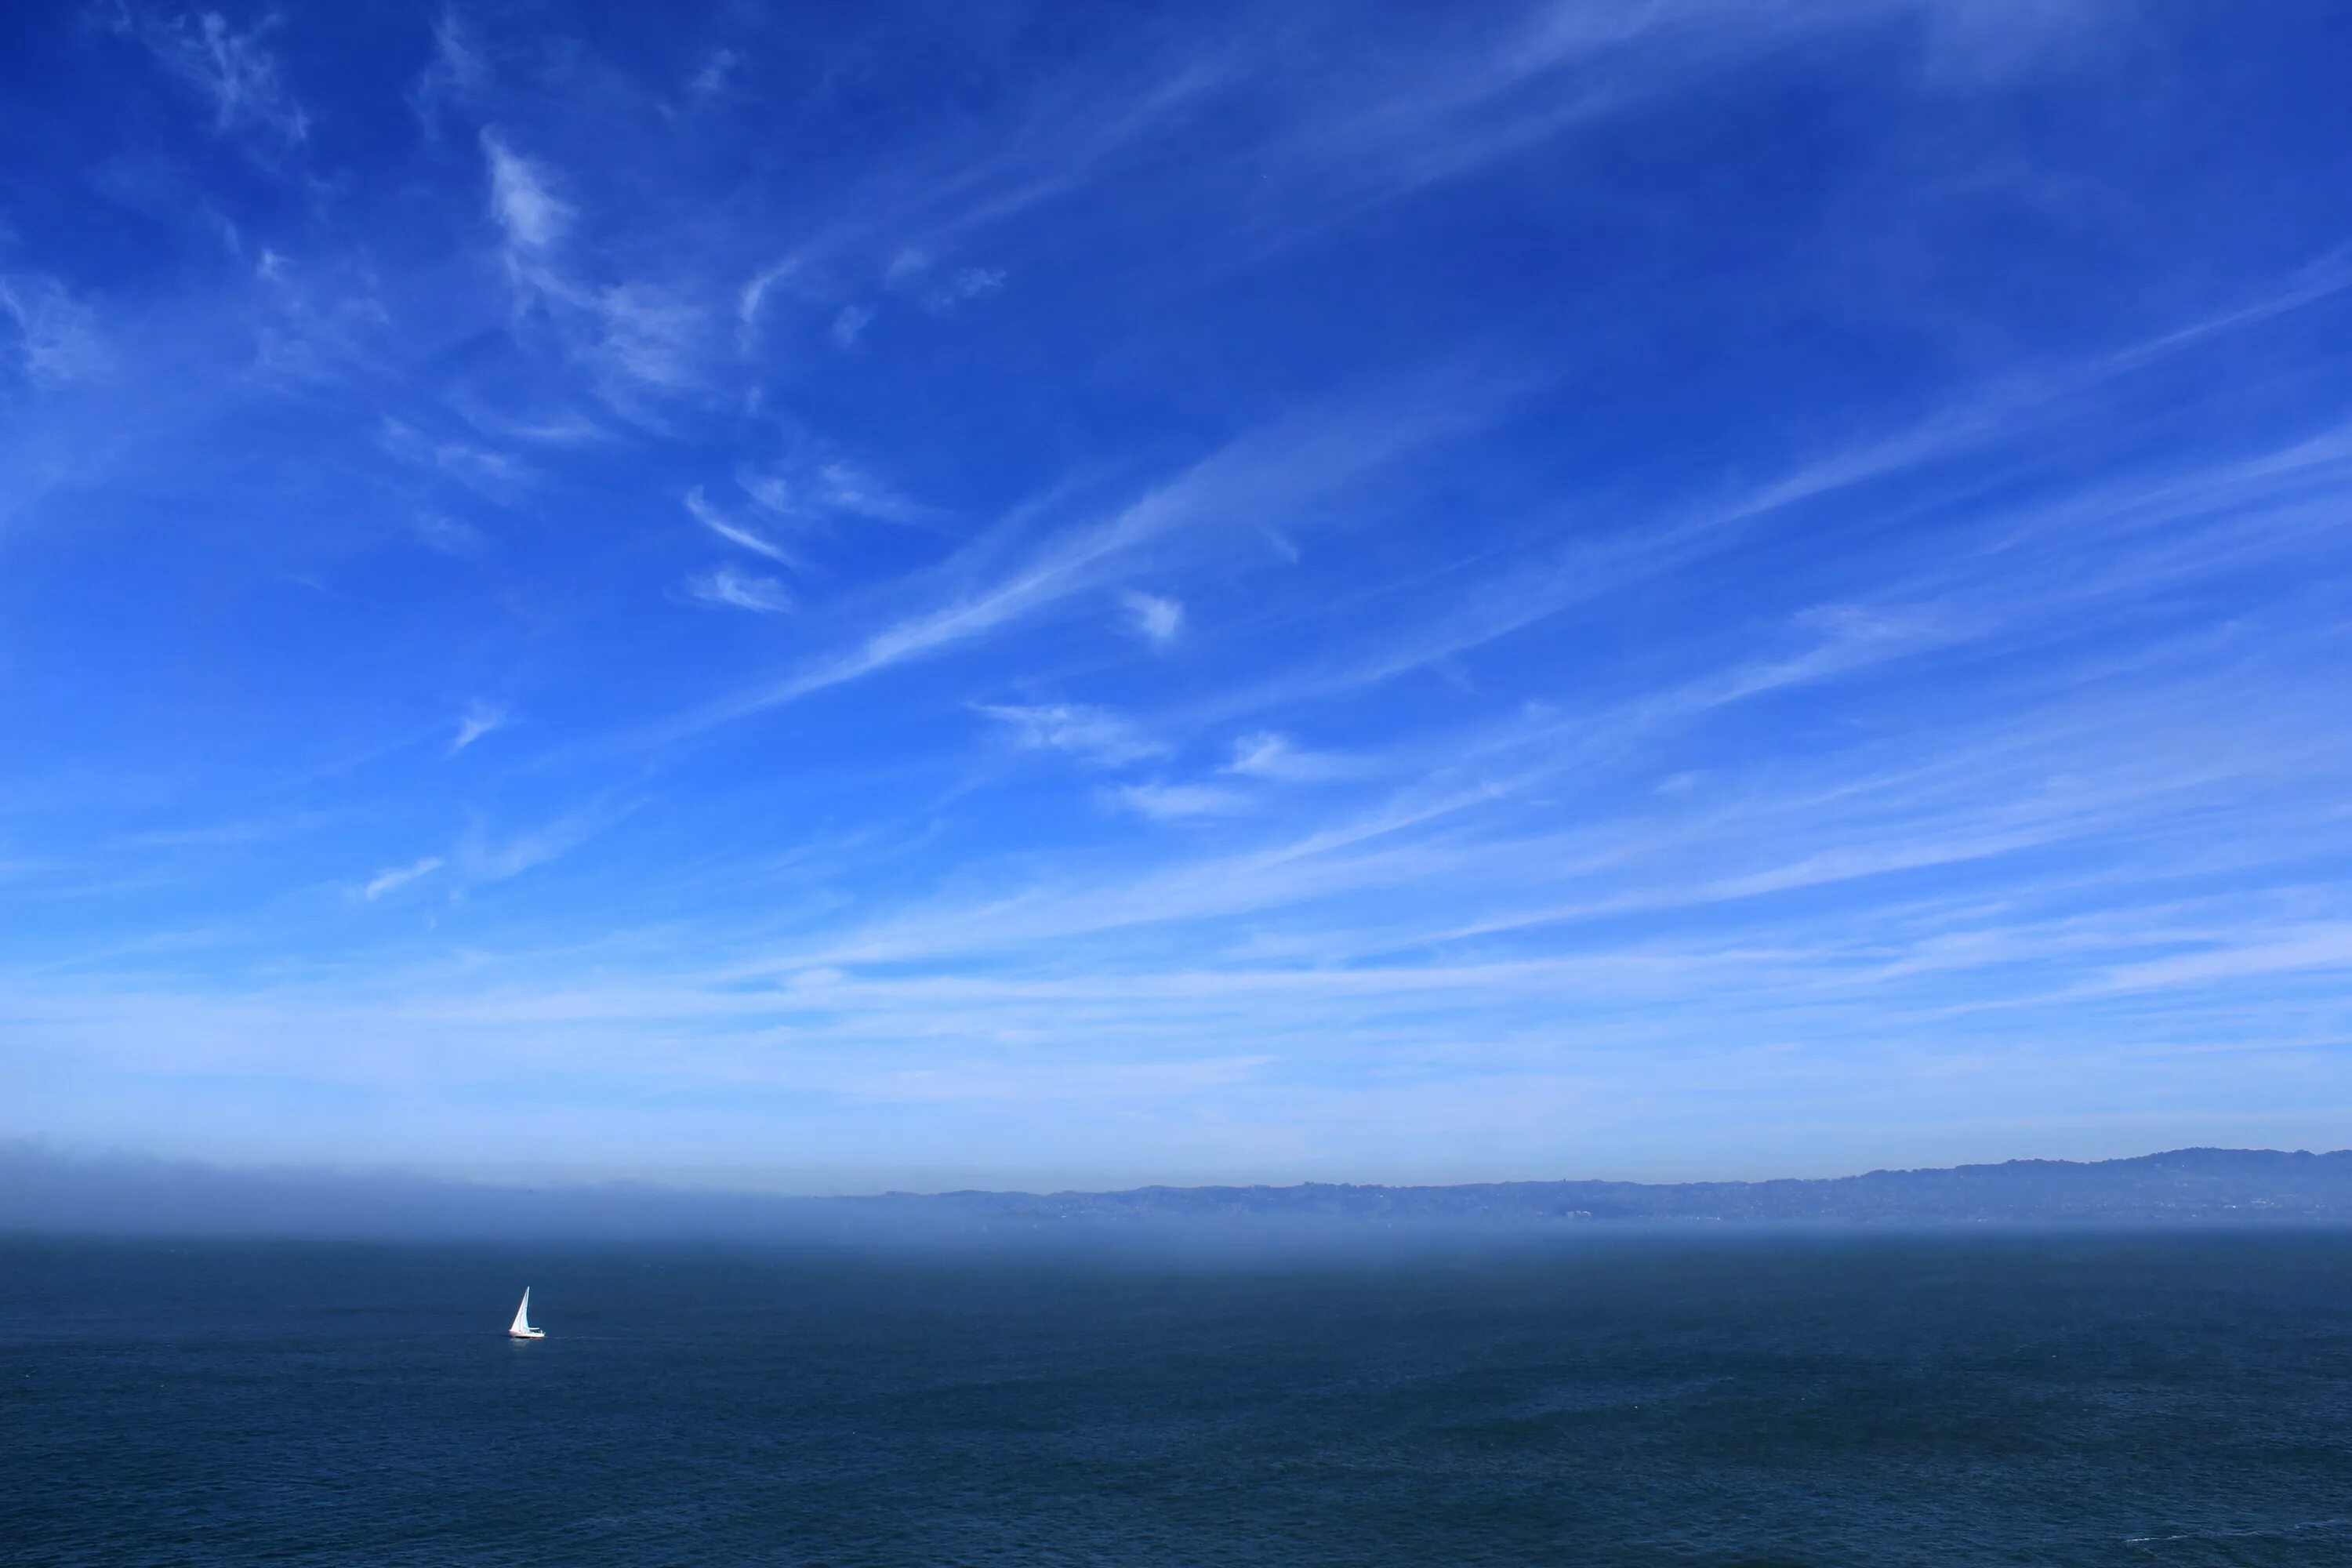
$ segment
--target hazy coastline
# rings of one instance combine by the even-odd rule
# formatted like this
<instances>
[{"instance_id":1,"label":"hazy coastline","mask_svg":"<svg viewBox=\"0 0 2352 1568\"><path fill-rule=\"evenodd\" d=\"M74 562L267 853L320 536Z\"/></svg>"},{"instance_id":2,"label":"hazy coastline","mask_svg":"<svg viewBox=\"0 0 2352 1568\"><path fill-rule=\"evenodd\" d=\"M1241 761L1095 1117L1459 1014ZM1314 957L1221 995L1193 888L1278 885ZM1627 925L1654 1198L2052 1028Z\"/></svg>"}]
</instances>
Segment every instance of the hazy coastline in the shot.
<instances>
[{"instance_id":1,"label":"hazy coastline","mask_svg":"<svg viewBox=\"0 0 2352 1568\"><path fill-rule=\"evenodd\" d=\"M2175 1226L2352 1225L2352 1152L2187 1149L2102 1162L2021 1161L1935 1169L1872 1172L1841 1178L1665 1184L1566 1180L1424 1185L1148 1186L1116 1192L958 1192L805 1197L625 1184L522 1185L460 1182L414 1174L271 1168L239 1169L134 1158L68 1155L22 1143L0 1148L0 1232L125 1236L874 1241L1073 1239L1143 1236L1562 1233L1635 1227Z\"/></svg>"}]
</instances>

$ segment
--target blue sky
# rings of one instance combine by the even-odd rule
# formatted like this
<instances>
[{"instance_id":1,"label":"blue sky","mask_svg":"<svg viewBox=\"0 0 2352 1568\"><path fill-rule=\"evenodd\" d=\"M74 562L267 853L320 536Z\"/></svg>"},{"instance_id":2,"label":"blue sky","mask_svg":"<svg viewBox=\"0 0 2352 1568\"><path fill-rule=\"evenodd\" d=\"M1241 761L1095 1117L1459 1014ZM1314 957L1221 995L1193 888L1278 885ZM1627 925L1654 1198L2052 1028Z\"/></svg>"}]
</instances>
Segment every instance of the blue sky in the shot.
<instances>
[{"instance_id":1,"label":"blue sky","mask_svg":"<svg viewBox=\"0 0 2352 1568\"><path fill-rule=\"evenodd\" d=\"M758 1183L799 1190L1157 1181L1754 1175L2210 1143L2339 1146L2352 1110L2352 386L2351 18L2340 6L2067 0L1665 0L1480 5L401 5L197 9L110 1L9 6L0 41L0 1136L211 1159Z\"/></svg>"}]
</instances>

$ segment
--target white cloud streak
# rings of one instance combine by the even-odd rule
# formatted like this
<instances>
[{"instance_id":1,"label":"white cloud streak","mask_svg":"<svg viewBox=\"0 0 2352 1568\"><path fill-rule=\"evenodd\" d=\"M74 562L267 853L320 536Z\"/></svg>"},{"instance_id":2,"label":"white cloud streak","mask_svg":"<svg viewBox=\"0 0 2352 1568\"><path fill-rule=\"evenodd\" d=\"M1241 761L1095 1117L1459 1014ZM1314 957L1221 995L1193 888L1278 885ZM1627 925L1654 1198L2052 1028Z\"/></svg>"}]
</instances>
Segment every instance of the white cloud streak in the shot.
<instances>
[{"instance_id":1,"label":"white cloud streak","mask_svg":"<svg viewBox=\"0 0 2352 1568\"><path fill-rule=\"evenodd\" d=\"M499 705L478 701L471 705L460 719L448 747L448 754L453 756L464 751L486 736L508 725L511 716L507 709Z\"/></svg>"},{"instance_id":2,"label":"white cloud streak","mask_svg":"<svg viewBox=\"0 0 2352 1568\"><path fill-rule=\"evenodd\" d=\"M749 353L756 343L762 311L771 291L793 279L801 267L798 258L789 257L759 271L745 283L738 295L737 305L739 353Z\"/></svg>"},{"instance_id":3,"label":"white cloud streak","mask_svg":"<svg viewBox=\"0 0 2352 1568\"><path fill-rule=\"evenodd\" d=\"M1155 821L1173 821L1195 818L1231 816L1249 810L1252 804L1249 796L1239 791L1211 785L1192 784L1141 783L1117 787L1110 797L1122 808Z\"/></svg>"},{"instance_id":4,"label":"white cloud streak","mask_svg":"<svg viewBox=\"0 0 2352 1568\"><path fill-rule=\"evenodd\" d=\"M550 177L542 167L512 150L499 132L493 128L482 131L480 140L488 174L490 212L515 257L536 259L557 244L568 231L574 216L572 207L554 194Z\"/></svg>"},{"instance_id":5,"label":"white cloud streak","mask_svg":"<svg viewBox=\"0 0 2352 1568\"><path fill-rule=\"evenodd\" d=\"M262 43L275 23L268 19L241 33L215 12L168 19L133 14L126 5L117 13L113 29L144 46L167 72L210 101L216 135L252 128L289 145L302 143L309 134L310 117L283 83L278 61Z\"/></svg>"},{"instance_id":6,"label":"white cloud streak","mask_svg":"<svg viewBox=\"0 0 2352 1568\"><path fill-rule=\"evenodd\" d=\"M873 474L848 462L835 459L818 464L804 489L817 506L830 512L870 520L908 525L929 525L941 520L941 510L909 499Z\"/></svg>"},{"instance_id":7,"label":"white cloud streak","mask_svg":"<svg viewBox=\"0 0 2352 1568\"><path fill-rule=\"evenodd\" d=\"M1182 604L1172 597L1130 590L1121 595L1121 604L1128 615L1131 629L1148 644L1163 648L1171 646L1179 638L1185 622Z\"/></svg>"},{"instance_id":8,"label":"white cloud streak","mask_svg":"<svg viewBox=\"0 0 2352 1568\"><path fill-rule=\"evenodd\" d=\"M388 416L380 421L375 433L378 447L403 460L440 474L491 500L509 503L538 477L534 468L509 453L459 439L432 437L403 420ZM451 543L464 542L462 536L435 523L424 528L428 538Z\"/></svg>"},{"instance_id":9,"label":"white cloud streak","mask_svg":"<svg viewBox=\"0 0 2352 1568\"><path fill-rule=\"evenodd\" d=\"M35 386L52 387L91 379L103 372L110 362L94 310L78 300L55 279L26 273L0 273L0 319L13 328L13 333L0 334L0 347L6 347L11 335L19 373Z\"/></svg>"},{"instance_id":10,"label":"white cloud streak","mask_svg":"<svg viewBox=\"0 0 2352 1568\"><path fill-rule=\"evenodd\" d=\"M1171 539L1199 550L1230 536L1239 510L1262 517L1325 508L1356 493L1374 476L1412 459L1470 426L1517 386L1492 387L1455 402L1435 397L1358 407L1277 426L1237 440L1106 517L1064 529L1020 556L1009 569L1000 565L1010 541L992 534L974 541L927 576L927 584L951 584L954 589L929 607L903 616L781 683L695 713L641 740L664 740L732 721L968 642L1030 619L1102 585L1126 558L1146 544Z\"/></svg>"},{"instance_id":11,"label":"white cloud streak","mask_svg":"<svg viewBox=\"0 0 2352 1568\"><path fill-rule=\"evenodd\" d=\"M438 134L441 112L446 106L478 104L490 95L492 70L488 53L455 11L445 11L433 26L434 56L410 89L407 101L428 134Z\"/></svg>"},{"instance_id":12,"label":"white cloud streak","mask_svg":"<svg viewBox=\"0 0 2352 1568\"><path fill-rule=\"evenodd\" d=\"M362 897L368 901L374 901L441 869L445 863L440 857L426 857L406 866L383 870L366 882L362 889Z\"/></svg>"},{"instance_id":13,"label":"white cloud streak","mask_svg":"<svg viewBox=\"0 0 2352 1568\"><path fill-rule=\"evenodd\" d=\"M634 811L635 804L604 796L525 830L499 837L479 820L471 826L446 857L449 874L466 889L477 889L505 882L562 859L612 828ZM427 869L438 869L446 863L438 857L425 864Z\"/></svg>"},{"instance_id":14,"label":"white cloud streak","mask_svg":"<svg viewBox=\"0 0 2352 1568\"><path fill-rule=\"evenodd\" d=\"M1360 759L1299 748L1288 736L1276 731L1263 731L1238 737L1234 744L1232 758L1223 771L1232 774L1285 784L1328 783L1360 776L1367 769Z\"/></svg>"},{"instance_id":15,"label":"white cloud streak","mask_svg":"<svg viewBox=\"0 0 2352 1568\"><path fill-rule=\"evenodd\" d=\"M1074 704L981 705L978 711L1010 727L1018 743L1025 748L1058 751L1101 766L1117 767L1167 753L1169 746L1120 714L1103 708Z\"/></svg>"},{"instance_id":16,"label":"white cloud streak","mask_svg":"<svg viewBox=\"0 0 2352 1568\"><path fill-rule=\"evenodd\" d=\"M723 566L689 581L686 588L689 596L702 603L768 615L780 614L791 608L793 599L782 584L773 578L745 574L731 566Z\"/></svg>"},{"instance_id":17,"label":"white cloud streak","mask_svg":"<svg viewBox=\"0 0 2352 1568\"><path fill-rule=\"evenodd\" d=\"M449 555L465 555L479 552L488 543L481 531L470 524L443 513L427 511L419 513L410 519L410 529L419 542L437 552Z\"/></svg>"},{"instance_id":18,"label":"white cloud streak","mask_svg":"<svg viewBox=\"0 0 2352 1568\"><path fill-rule=\"evenodd\" d=\"M648 402L699 395L709 322L704 305L667 288L636 279L598 283L582 277L566 242L579 216L546 165L518 153L498 128L489 126L479 137L488 177L489 213L502 237L501 255L520 316L519 329L542 321L566 358L586 368L595 394L616 413L640 425L653 424Z\"/></svg>"},{"instance_id":19,"label":"white cloud streak","mask_svg":"<svg viewBox=\"0 0 2352 1568\"><path fill-rule=\"evenodd\" d=\"M791 552L764 535L712 504L700 486L688 490L683 501L689 513L714 534L740 548L793 569L802 569L803 563Z\"/></svg>"}]
</instances>

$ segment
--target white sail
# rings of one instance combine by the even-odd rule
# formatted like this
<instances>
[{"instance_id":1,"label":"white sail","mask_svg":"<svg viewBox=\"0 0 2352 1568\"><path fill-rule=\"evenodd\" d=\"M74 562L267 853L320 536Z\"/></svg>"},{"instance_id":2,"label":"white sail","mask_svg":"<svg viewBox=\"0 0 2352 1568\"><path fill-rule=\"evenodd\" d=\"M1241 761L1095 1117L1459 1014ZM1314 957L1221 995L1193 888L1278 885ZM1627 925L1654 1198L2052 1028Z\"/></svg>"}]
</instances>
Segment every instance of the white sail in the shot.
<instances>
[{"instance_id":1,"label":"white sail","mask_svg":"<svg viewBox=\"0 0 2352 1568\"><path fill-rule=\"evenodd\" d=\"M528 1319L530 1290L526 1288L509 1330L510 1336L522 1338L536 1337L538 1332L532 1329Z\"/></svg>"}]
</instances>

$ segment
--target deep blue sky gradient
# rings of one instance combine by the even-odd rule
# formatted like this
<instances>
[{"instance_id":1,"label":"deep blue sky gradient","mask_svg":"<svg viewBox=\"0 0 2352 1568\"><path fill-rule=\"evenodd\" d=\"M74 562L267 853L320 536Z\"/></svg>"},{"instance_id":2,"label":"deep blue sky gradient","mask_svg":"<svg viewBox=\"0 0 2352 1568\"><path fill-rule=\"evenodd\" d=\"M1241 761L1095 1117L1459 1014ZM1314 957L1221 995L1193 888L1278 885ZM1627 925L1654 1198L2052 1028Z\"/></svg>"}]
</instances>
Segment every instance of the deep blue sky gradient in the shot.
<instances>
[{"instance_id":1,"label":"deep blue sky gradient","mask_svg":"<svg viewBox=\"0 0 2352 1568\"><path fill-rule=\"evenodd\" d=\"M1754 1175L2212 1142L2337 1146L2352 1110L2352 17L2341 6L2075 0L1669 0L1479 5L404 5L194 9L125 3L8 7L0 55L0 1136L200 1157L752 1181L801 1189L1241 1179Z\"/></svg>"}]
</instances>

